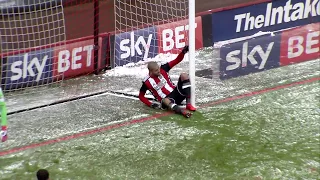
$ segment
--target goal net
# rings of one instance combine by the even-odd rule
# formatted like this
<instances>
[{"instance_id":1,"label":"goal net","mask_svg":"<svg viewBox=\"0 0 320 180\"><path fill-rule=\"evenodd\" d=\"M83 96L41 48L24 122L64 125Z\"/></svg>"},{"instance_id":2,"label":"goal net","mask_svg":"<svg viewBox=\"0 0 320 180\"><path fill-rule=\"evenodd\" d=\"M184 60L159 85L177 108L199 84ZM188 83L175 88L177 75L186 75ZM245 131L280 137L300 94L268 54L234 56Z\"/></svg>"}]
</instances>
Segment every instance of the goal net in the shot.
<instances>
[{"instance_id":1,"label":"goal net","mask_svg":"<svg viewBox=\"0 0 320 180\"><path fill-rule=\"evenodd\" d=\"M171 54L174 56L166 56L168 61L175 56L188 42L188 0L152 0L148 1L140 0L114 0L115 12L115 29L116 33L114 42L114 67L126 65L132 65L139 62L142 63L151 60L158 60L154 58L161 54Z\"/></svg>"},{"instance_id":2,"label":"goal net","mask_svg":"<svg viewBox=\"0 0 320 180\"><path fill-rule=\"evenodd\" d=\"M102 49L106 51L107 47L101 47L102 41L108 39L107 32L114 31L113 19L103 19L99 20L99 16L104 17L111 17L113 14L113 1L103 0L36 0L32 1L20 0L0 0L0 31L1 35L0 39L1 81L1 87L4 92L9 112L17 112L58 102L66 101L70 99L105 90L106 86L102 84L98 76L85 76L102 70L106 65L107 58L102 60Z\"/></svg>"},{"instance_id":3,"label":"goal net","mask_svg":"<svg viewBox=\"0 0 320 180\"><path fill-rule=\"evenodd\" d=\"M184 62L193 57L195 49L195 38L194 33L195 29L195 21L190 21L189 16L194 20L195 15L191 16L190 13L194 13L194 1L182 0L152 0L148 1L140 0L114 0L115 12L115 31L116 33L114 39L114 62L113 67L122 66L129 66L144 65L150 61L156 61L160 64L173 60L185 45L191 45L189 46L191 57L185 56ZM195 84L194 79L194 63L190 64L190 60L189 66L182 68L184 72L189 72L191 84L191 100L192 104L195 104L194 99ZM193 38L189 39L189 32L190 34ZM193 5L189 5L191 1ZM192 27L193 31L189 31Z\"/></svg>"},{"instance_id":4,"label":"goal net","mask_svg":"<svg viewBox=\"0 0 320 180\"><path fill-rule=\"evenodd\" d=\"M17 90L23 90L30 89L33 87L58 84L63 81L63 73L58 71L59 65L56 60L58 55L53 52L58 49L64 49L65 35L65 26L62 1L58 0L41 0L35 1L13 0L4 0L0 2L0 29L1 37L0 41L1 61L1 87L5 92L9 92ZM37 92L35 91L23 91L24 93Z\"/></svg>"}]
</instances>

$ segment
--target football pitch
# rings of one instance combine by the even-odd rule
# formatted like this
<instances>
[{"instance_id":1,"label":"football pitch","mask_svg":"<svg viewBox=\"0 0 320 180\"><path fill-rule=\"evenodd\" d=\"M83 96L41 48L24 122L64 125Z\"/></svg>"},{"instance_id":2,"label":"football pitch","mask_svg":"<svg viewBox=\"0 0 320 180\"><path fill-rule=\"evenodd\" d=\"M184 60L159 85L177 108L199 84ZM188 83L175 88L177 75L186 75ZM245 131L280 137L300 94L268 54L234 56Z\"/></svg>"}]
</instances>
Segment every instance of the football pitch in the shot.
<instances>
[{"instance_id":1,"label":"football pitch","mask_svg":"<svg viewBox=\"0 0 320 180\"><path fill-rule=\"evenodd\" d=\"M189 120L175 114L150 109L134 98L119 97L111 93L107 93L24 112L9 115L9 140L0 146L0 180L24 180L34 179L36 171L41 168L49 169L52 179L70 180L97 179L243 179L250 180L280 179L317 179L320 175L320 86L319 59L233 79L223 82L216 79L197 77L197 104L199 108ZM98 91L104 87L114 91L137 93L142 79L130 75L129 69L123 69L128 75L118 76L114 73L108 76L88 77L67 81L67 87L62 87L66 93L77 95L89 90L94 91L93 86ZM37 98L46 103L59 99L59 94L45 92L34 95L7 96L9 112L24 106L26 101L31 101ZM211 55L204 51L197 54L197 70L205 69L211 66ZM170 73L175 81L182 70L187 69L189 62L183 62Z\"/></svg>"},{"instance_id":2,"label":"football pitch","mask_svg":"<svg viewBox=\"0 0 320 180\"><path fill-rule=\"evenodd\" d=\"M105 129L81 136L75 136L57 143L36 145L18 153L10 153L0 158L2 172L1 179L33 179L36 171L40 168L46 168L52 173L52 179L207 179L317 179L320 174L319 139L320 135L319 82L315 81L281 88L235 98L211 104L205 105L189 119L169 114L149 119L145 118L140 118L122 126L110 125L110 129ZM145 108L139 117L150 116L157 112L148 113Z\"/></svg>"}]
</instances>

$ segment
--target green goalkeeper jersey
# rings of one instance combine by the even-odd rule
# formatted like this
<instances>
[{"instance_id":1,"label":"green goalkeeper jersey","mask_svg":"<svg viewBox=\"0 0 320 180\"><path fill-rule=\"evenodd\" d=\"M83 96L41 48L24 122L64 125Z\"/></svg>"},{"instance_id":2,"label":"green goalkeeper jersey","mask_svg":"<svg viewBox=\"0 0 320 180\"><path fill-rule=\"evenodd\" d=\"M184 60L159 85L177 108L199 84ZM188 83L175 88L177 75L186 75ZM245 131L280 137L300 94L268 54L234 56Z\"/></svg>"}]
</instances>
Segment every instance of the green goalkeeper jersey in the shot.
<instances>
[{"instance_id":1,"label":"green goalkeeper jersey","mask_svg":"<svg viewBox=\"0 0 320 180\"><path fill-rule=\"evenodd\" d=\"M7 125L7 113L5 100L4 95L0 86L0 100L1 116L1 124L0 124L2 127L6 127Z\"/></svg>"}]
</instances>

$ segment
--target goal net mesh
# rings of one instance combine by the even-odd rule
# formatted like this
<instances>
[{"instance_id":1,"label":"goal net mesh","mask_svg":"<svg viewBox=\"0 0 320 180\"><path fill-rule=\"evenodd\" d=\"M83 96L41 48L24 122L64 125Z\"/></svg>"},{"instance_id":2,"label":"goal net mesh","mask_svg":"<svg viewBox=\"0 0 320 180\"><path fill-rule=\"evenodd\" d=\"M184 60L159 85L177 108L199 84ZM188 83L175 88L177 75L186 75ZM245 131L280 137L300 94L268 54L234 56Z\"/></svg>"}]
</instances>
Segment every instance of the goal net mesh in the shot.
<instances>
[{"instance_id":1,"label":"goal net mesh","mask_svg":"<svg viewBox=\"0 0 320 180\"><path fill-rule=\"evenodd\" d=\"M114 67L126 65L132 65L138 62L144 62L150 60L156 60L157 55L162 54L177 54L188 42L188 0L151 0L147 1L141 0L114 0L115 12L115 31L116 31L114 47ZM169 61L172 56L167 56Z\"/></svg>"},{"instance_id":2,"label":"goal net mesh","mask_svg":"<svg viewBox=\"0 0 320 180\"><path fill-rule=\"evenodd\" d=\"M65 26L63 8L61 1L49 0L30 1L8 0L0 2L1 13L0 20L0 31L1 37L0 41L1 61L1 87L5 92L9 92L19 90L31 89L31 87L36 87L48 85L59 84L63 79L63 74L57 71L58 65L56 59L56 55L53 51L60 49L64 49L64 43L66 39L65 34ZM22 91L25 93L36 92L34 91ZM56 43L60 43L58 47Z\"/></svg>"}]
</instances>

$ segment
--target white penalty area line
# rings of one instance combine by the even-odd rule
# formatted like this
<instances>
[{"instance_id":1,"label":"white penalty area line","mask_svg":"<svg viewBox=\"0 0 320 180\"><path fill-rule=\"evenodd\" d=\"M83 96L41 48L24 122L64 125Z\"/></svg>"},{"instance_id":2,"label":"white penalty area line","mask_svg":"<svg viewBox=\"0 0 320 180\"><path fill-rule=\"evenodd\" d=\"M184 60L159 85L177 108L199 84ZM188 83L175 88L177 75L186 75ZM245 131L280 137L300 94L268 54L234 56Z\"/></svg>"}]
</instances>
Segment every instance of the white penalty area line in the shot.
<instances>
[{"instance_id":1,"label":"white penalty area line","mask_svg":"<svg viewBox=\"0 0 320 180\"><path fill-rule=\"evenodd\" d=\"M104 95L110 95L125 98L135 100L139 100L138 96L136 95L125 93L113 91L105 90L107 91L93 93L91 94L87 94L80 96L73 97L60 100L46 104L41 105L17 110L12 112L8 112L7 116L8 115L11 115L24 112L42 108L59 104L61 104L73 101L77 101L83 99L88 99L92 97L96 97ZM155 99L149 95L147 98L152 101L155 101Z\"/></svg>"},{"instance_id":2,"label":"white penalty area line","mask_svg":"<svg viewBox=\"0 0 320 180\"><path fill-rule=\"evenodd\" d=\"M43 108L56 105L65 103L73 101L77 101L83 99L94 97L98 97L100 96L107 95L119 97L129 99L135 100L139 100L138 96L137 95L121 92L119 92L107 90L106 91L93 93L84 95L60 100L46 104L41 105L17 110L12 112L8 112L7 115L11 115L24 112L31 111L37 109ZM160 103L156 101L152 95L146 95L145 97L150 101L151 101L154 103Z\"/></svg>"},{"instance_id":3,"label":"white penalty area line","mask_svg":"<svg viewBox=\"0 0 320 180\"><path fill-rule=\"evenodd\" d=\"M108 92L105 93L100 95L96 95L98 96L105 95L109 95L117 97L125 98L128 99L139 100L139 98L137 97L132 96L128 96L121 94L123 95L114 93Z\"/></svg>"},{"instance_id":4,"label":"white penalty area line","mask_svg":"<svg viewBox=\"0 0 320 180\"><path fill-rule=\"evenodd\" d=\"M100 95L109 95L117 97L127 98L128 99L139 100L138 96L136 95L124 93L118 92L115 93L111 92L107 92ZM154 100L154 97L151 95L146 95L145 97L147 98L154 103L158 103L159 105L159 102ZM185 104L182 104L181 107L185 107ZM97 96L99 96L98 94Z\"/></svg>"},{"instance_id":5,"label":"white penalty area line","mask_svg":"<svg viewBox=\"0 0 320 180\"><path fill-rule=\"evenodd\" d=\"M130 94L129 93L112 91L113 92L107 92L94 96L91 97L96 97L105 95L109 95L117 97L121 97L123 98L135 100L139 100L138 95ZM154 97L151 95L145 95L146 98L152 101L155 101Z\"/></svg>"}]
</instances>

